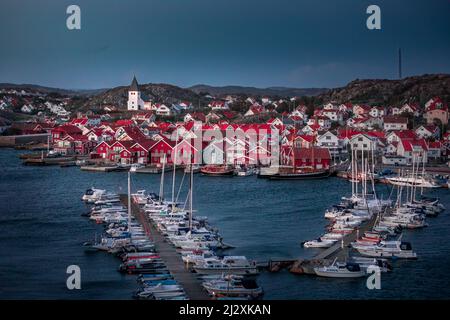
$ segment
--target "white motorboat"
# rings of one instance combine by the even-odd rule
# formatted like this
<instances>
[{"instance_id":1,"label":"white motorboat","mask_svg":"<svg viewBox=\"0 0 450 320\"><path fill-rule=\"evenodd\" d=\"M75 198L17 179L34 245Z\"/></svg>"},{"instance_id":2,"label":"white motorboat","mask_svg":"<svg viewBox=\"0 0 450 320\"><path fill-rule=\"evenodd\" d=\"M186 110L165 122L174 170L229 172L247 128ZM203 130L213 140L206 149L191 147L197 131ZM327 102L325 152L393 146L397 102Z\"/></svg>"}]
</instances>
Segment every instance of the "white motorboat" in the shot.
<instances>
[{"instance_id":1,"label":"white motorboat","mask_svg":"<svg viewBox=\"0 0 450 320\"><path fill-rule=\"evenodd\" d=\"M360 268L367 273L368 268L373 267L377 267L379 268L381 272L388 272L392 271L392 267L386 259L362 257L361 257L354 256L349 258L348 262L359 264Z\"/></svg>"},{"instance_id":2,"label":"white motorboat","mask_svg":"<svg viewBox=\"0 0 450 320\"><path fill-rule=\"evenodd\" d=\"M203 283L203 287L208 291L208 293L214 296L238 297L243 296L256 298L263 294L263 289L257 285L254 280L240 279L236 279L232 278L228 280L215 280L207 281Z\"/></svg>"},{"instance_id":3,"label":"white motorboat","mask_svg":"<svg viewBox=\"0 0 450 320\"><path fill-rule=\"evenodd\" d=\"M417 254L413 251L410 243L397 240L398 241L382 241L378 244L370 246L364 246L356 247L356 249L361 255L366 256L373 257L392 258L413 259L417 259Z\"/></svg>"},{"instance_id":4,"label":"white motorboat","mask_svg":"<svg viewBox=\"0 0 450 320\"><path fill-rule=\"evenodd\" d=\"M217 274L226 273L240 275L256 275L259 273L255 263L250 261L244 256L225 256L222 260L216 261L206 261L202 264L194 266L195 271L200 274Z\"/></svg>"},{"instance_id":5,"label":"white motorboat","mask_svg":"<svg viewBox=\"0 0 450 320\"><path fill-rule=\"evenodd\" d=\"M329 266L317 267L314 268L314 272L319 276L323 277L338 278L355 278L364 277L366 274L366 272L360 268L359 264L353 263L339 263L333 262L333 264Z\"/></svg>"},{"instance_id":6,"label":"white motorboat","mask_svg":"<svg viewBox=\"0 0 450 320\"><path fill-rule=\"evenodd\" d=\"M88 202L95 202L97 199L98 201L100 197L106 194L106 190L100 189L96 189L92 187L92 188L86 190L82 197L82 200Z\"/></svg>"},{"instance_id":7,"label":"white motorboat","mask_svg":"<svg viewBox=\"0 0 450 320\"><path fill-rule=\"evenodd\" d=\"M317 238L319 239L304 242L303 245L303 247L308 248L328 248L335 244L338 240L339 239L334 239L326 240L328 239L322 240L321 238Z\"/></svg>"}]
</instances>

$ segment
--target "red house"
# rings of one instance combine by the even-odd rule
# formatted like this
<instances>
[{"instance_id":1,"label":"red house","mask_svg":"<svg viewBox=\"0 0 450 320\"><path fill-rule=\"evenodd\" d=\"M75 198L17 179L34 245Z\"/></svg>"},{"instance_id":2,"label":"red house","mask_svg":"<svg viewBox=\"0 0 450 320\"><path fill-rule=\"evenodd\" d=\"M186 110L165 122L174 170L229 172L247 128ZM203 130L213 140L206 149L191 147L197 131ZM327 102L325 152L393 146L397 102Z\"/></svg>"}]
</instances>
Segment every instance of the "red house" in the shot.
<instances>
[{"instance_id":1,"label":"red house","mask_svg":"<svg viewBox=\"0 0 450 320\"><path fill-rule=\"evenodd\" d=\"M165 156L166 159L166 164L171 164L172 162L171 156L173 148L175 144L174 142L166 138L163 138L155 143L149 150L150 152L150 164L158 166L162 166L163 160Z\"/></svg>"},{"instance_id":2,"label":"red house","mask_svg":"<svg viewBox=\"0 0 450 320\"><path fill-rule=\"evenodd\" d=\"M76 126L72 125L63 125L53 128L51 131L52 140L55 142L64 138L66 135L71 134L76 134L81 135L83 131Z\"/></svg>"},{"instance_id":3,"label":"red house","mask_svg":"<svg viewBox=\"0 0 450 320\"><path fill-rule=\"evenodd\" d=\"M330 166L331 156L328 148L311 147L313 148L294 148L294 152L295 164L296 167L311 167L315 169L329 169Z\"/></svg>"}]
</instances>

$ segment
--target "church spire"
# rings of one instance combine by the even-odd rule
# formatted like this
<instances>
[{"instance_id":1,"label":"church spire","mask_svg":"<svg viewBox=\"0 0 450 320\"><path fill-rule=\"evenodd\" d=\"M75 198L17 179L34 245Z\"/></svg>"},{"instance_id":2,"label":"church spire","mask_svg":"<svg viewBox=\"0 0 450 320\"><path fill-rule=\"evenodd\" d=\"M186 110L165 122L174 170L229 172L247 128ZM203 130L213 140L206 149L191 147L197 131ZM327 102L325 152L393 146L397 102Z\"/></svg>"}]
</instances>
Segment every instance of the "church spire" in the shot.
<instances>
[{"instance_id":1,"label":"church spire","mask_svg":"<svg viewBox=\"0 0 450 320\"><path fill-rule=\"evenodd\" d=\"M139 91L138 84L138 83L135 76L134 76L131 84L130 87L129 91Z\"/></svg>"}]
</instances>

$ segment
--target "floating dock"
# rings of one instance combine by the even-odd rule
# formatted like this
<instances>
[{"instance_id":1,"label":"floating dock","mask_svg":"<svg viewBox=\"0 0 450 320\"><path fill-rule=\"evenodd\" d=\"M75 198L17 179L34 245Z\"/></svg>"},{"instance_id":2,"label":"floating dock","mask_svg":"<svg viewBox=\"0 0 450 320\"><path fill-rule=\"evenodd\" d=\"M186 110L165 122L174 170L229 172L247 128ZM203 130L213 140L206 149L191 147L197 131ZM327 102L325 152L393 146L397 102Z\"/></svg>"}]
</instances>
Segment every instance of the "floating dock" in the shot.
<instances>
[{"instance_id":1,"label":"floating dock","mask_svg":"<svg viewBox=\"0 0 450 320\"><path fill-rule=\"evenodd\" d=\"M147 234L154 243L156 251L163 261L176 281L183 287L188 297L192 300L209 300L210 298L205 290L202 288L200 280L185 265L175 247L168 242L166 240L156 229L150 222L148 217L140 209L138 205L132 202L132 213L143 226ZM128 200L127 195L122 195L120 196L122 203L126 206L128 206Z\"/></svg>"}]
</instances>

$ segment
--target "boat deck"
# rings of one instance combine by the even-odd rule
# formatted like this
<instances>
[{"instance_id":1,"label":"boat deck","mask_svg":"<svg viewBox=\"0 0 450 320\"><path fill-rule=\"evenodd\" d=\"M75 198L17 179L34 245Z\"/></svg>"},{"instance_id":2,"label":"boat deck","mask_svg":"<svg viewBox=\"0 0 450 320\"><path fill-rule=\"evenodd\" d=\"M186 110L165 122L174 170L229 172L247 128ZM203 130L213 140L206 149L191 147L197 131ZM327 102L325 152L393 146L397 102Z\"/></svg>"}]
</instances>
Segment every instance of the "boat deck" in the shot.
<instances>
[{"instance_id":1,"label":"boat deck","mask_svg":"<svg viewBox=\"0 0 450 320\"><path fill-rule=\"evenodd\" d=\"M143 226L146 232L155 245L155 248L174 278L184 289L190 300L209 300L210 298L205 290L204 291L199 280L194 273L187 269L175 247L168 242L166 240L156 229L145 215L134 202L132 205L132 213L140 222ZM126 207L128 203L127 195L121 195L120 197L122 202Z\"/></svg>"}]
</instances>

